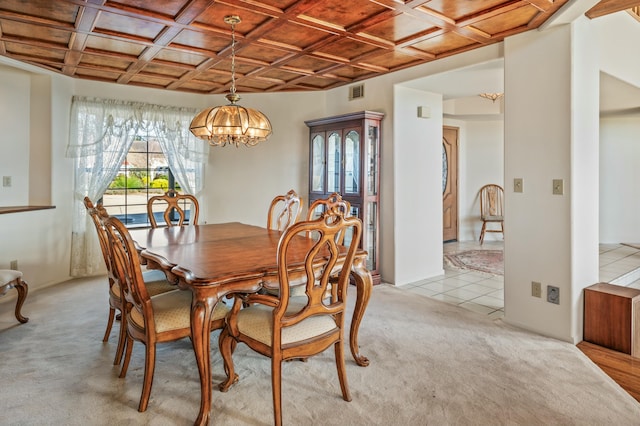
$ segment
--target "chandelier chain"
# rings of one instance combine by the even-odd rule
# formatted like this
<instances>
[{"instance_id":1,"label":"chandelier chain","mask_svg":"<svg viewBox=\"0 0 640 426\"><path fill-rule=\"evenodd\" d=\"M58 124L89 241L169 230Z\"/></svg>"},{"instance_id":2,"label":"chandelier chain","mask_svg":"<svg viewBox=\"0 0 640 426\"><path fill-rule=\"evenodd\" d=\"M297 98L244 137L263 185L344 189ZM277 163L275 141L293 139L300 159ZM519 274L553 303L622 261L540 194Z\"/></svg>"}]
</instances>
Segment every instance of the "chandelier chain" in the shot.
<instances>
[{"instance_id":1,"label":"chandelier chain","mask_svg":"<svg viewBox=\"0 0 640 426\"><path fill-rule=\"evenodd\" d=\"M235 94L236 92L235 79L235 47L236 43L235 36L235 23L231 23L232 36L231 53L231 94Z\"/></svg>"}]
</instances>

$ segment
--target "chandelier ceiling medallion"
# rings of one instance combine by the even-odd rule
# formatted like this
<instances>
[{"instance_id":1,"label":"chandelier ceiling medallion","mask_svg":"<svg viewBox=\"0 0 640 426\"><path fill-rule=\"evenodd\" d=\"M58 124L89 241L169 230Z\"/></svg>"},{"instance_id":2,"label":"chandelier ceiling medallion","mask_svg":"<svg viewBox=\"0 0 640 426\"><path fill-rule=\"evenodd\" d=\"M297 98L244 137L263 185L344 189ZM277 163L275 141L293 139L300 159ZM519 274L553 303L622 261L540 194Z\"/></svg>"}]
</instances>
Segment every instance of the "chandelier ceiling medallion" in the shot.
<instances>
[{"instance_id":1,"label":"chandelier ceiling medallion","mask_svg":"<svg viewBox=\"0 0 640 426\"><path fill-rule=\"evenodd\" d=\"M198 138L208 141L211 146L225 146L229 144L237 147L241 145L254 146L261 142L266 141L272 132L271 124L268 118L261 112L257 110L240 106L235 103L241 98L236 92L235 81L235 26L241 22L240 16L231 15L224 18L224 22L230 25L232 30L231 61L231 84L230 93L225 96L230 103L226 105L206 108L198 113L191 122L190 127L191 133Z\"/></svg>"}]
</instances>

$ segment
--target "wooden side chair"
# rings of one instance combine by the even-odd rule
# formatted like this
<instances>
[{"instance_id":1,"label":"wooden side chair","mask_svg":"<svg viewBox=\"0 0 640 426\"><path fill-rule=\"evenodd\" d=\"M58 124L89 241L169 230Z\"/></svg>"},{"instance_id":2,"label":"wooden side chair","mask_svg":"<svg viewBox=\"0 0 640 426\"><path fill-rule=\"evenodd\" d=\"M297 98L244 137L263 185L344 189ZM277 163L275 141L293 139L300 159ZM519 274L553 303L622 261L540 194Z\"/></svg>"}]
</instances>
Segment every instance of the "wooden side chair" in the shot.
<instances>
[{"instance_id":1,"label":"wooden side chair","mask_svg":"<svg viewBox=\"0 0 640 426\"><path fill-rule=\"evenodd\" d=\"M283 231L298 221L302 211L302 200L293 189L283 195L279 195L274 198L271 203L268 211L267 224L268 229Z\"/></svg>"},{"instance_id":2,"label":"wooden side chair","mask_svg":"<svg viewBox=\"0 0 640 426\"><path fill-rule=\"evenodd\" d=\"M103 339L103 342L107 342L109 338L114 320L116 316L116 311L120 312L121 325L120 327L118 343L114 360L114 365L120 364L124 350L124 346L126 338L126 317L122 317L123 307L123 303L121 289L112 267L108 237L105 229L103 223L109 216L105 209L100 203L95 207L89 197L85 197L83 201L89 215L94 223L107 271L107 281L109 288L109 315L107 325ZM154 295L176 290L178 288L167 280L165 275L162 271L150 270L142 273L142 278L150 295Z\"/></svg>"},{"instance_id":3,"label":"wooden side chair","mask_svg":"<svg viewBox=\"0 0 640 426\"><path fill-rule=\"evenodd\" d=\"M313 220L320 216L324 212L337 209L346 217L351 216L351 205L348 201L343 199L339 193L333 193L325 199L317 199L310 205L307 214L307 221ZM345 239L345 233L340 233L336 235L336 237L339 244L343 243Z\"/></svg>"},{"instance_id":4,"label":"wooden side chair","mask_svg":"<svg viewBox=\"0 0 640 426\"><path fill-rule=\"evenodd\" d=\"M0 270L0 295L4 295L9 289L15 288L18 293L18 297L15 308L15 317L20 323L24 323L28 322L29 318L25 317L21 314L21 309L23 304L26 299L28 292L28 285L22 278L24 274L20 271L10 269L6 270L2 270Z\"/></svg>"},{"instance_id":5,"label":"wooden side chair","mask_svg":"<svg viewBox=\"0 0 640 426\"><path fill-rule=\"evenodd\" d=\"M243 342L253 350L271 359L274 418L276 426L282 424L281 402L282 398L281 381L282 361L308 357L321 353L333 345L342 395L345 401L351 401L346 374L344 355L344 331L347 287L349 283L349 276L362 230L361 220L355 217L347 217L336 207L325 212L316 220L296 223L286 230L280 239L277 252L279 291L277 295L236 295L232 309L227 318L225 327L219 337L219 345L228 379L218 386L223 393L238 380L232 357L237 342ZM290 298L290 282L303 279L307 296ZM337 235L344 232L351 228L354 236L347 247L337 244ZM330 285L330 279L335 272L339 278ZM313 234L315 238L309 239L303 236L308 233ZM341 255L346 257L341 266L338 261Z\"/></svg>"},{"instance_id":6,"label":"wooden side chair","mask_svg":"<svg viewBox=\"0 0 640 426\"><path fill-rule=\"evenodd\" d=\"M191 336L191 307L192 295L190 291L176 290L156 295L152 297L143 281L139 257L134 243L126 227L116 217L109 217L104 223L108 238L113 267L121 289L122 295L125 300L123 318L126 317L127 337L126 350L120 377L125 377L131 357L134 339L145 344L145 358L144 379L138 411L143 412L147 410L154 374L157 343L172 341ZM218 303L212 315L211 330L223 328L224 318L229 310L225 303Z\"/></svg>"},{"instance_id":7,"label":"wooden side chair","mask_svg":"<svg viewBox=\"0 0 640 426\"><path fill-rule=\"evenodd\" d=\"M504 234L503 226L504 218L503 211L504 191L501 186L494 184L489 184L482 187L479 192L482 226L479 240L482 246L486 232L495 232ZM491 223L499 224L499 229L486 227Z\"/></svg>"},{"instance_id":8,"label":"wooden side chair","mask_svg":"<svg viewBox=\"0 0 640 426\"><path fill-rule=\"evenodd\" d=\"M165 194L152 197L148 200L147 207L148 217L152 228L156 228L159 226L155 216L155 212L163 212L163 217L167 226L182 226L188 220L188 224L197 224L199 215L199 204L197 198L190 194L181 194L173 190L168 190ZM186 216L189 211L189 217Z\"/></svg>"}]
</instances>

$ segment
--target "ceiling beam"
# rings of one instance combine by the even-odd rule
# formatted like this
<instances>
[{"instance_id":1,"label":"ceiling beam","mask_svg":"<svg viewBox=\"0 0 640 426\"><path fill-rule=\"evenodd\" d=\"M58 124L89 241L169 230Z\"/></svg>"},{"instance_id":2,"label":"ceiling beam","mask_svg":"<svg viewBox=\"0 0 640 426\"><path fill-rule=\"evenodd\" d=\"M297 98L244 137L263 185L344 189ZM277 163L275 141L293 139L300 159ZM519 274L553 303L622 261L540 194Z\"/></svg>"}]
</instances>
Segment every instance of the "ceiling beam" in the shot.
<instances>
[{"instance_id":1,"label":"ceiling beam","mask_svg":"<svg viewBox=\"0 0 640 426\"><path fill-rule=\"evenodd\" d=\"M587 11L585 14L588 18L592 19L613 13L629 9L636 6L640 6L640 0L602 0L597 4Z\"/></svg>"}]
</instances>

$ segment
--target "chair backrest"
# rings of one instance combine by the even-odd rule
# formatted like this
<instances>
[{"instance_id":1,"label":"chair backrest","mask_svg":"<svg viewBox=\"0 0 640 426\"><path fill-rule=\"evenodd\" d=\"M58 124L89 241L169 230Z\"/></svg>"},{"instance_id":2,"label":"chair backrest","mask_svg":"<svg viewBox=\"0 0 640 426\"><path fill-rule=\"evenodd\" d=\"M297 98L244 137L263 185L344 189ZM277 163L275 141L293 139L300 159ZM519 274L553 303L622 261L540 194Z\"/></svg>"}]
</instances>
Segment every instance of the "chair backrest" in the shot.
<instances>
[{"instance_id":1,"label":"chair backrest","mask_svg":"<svg viewBox=\"0 0 640 426\"><path fill-rule=\"evenodd\" d=\"M175 225L182 226L188 218L188 224L197 224L199 213L199 204L197 198L190 194L182 194L178 193L174 190L168 190L165 194L152 197L148 200L147 207L147 211L150 223L152 228L157 228L158 224L155 215L156 212L163 212L163 217L167 226L170 227ZM189 211L189 217L186 216Z\"/></svg>"},{"instance_id":2,"label":"chair backrest","mask_svg":"<svg viewBox=\"0 0 640 426\"><path fill-rule=\"evenodd\" d=\"M271 203L268 211L267 226L268 229L283 231L285 230L298 221L302 211L302 200L293 189L283 195L279 195L274 198Z\"/></svg>"},{"instance_id":3,"label":"chair backrest","mask_svg":"<svg viewBox=\"0 0 640 426\"><path fill-rule=\"evenodd\" d=\"M480 203L481 217L483 218L492 216L493 217L499 217L503 216L503 207L504 191L501 186L494 184L489 184L484 186L480 190Z\"/></svg>"},{"instance_id":4,"label":"chair backrest","mask_svg":"<svg viewBox=\"0 0 640 426\"><path fill-rule=\"evenodd\" d=\"M333 193L325 199L319 199L314 201L309 207L307 214L307 221L310 221L320 217L323 212L337 209L338 211L342 212L345 217L351 217L351 205L347 200L343 200L341 194L337 193ZM345 241L345 237L350 231L346 231L336 235L337 241L340 245Z\"/></svg>"},{"instance_id":5,"label":"chair backrest","mask_svg":"<svg viewBox=\"0 0 640 426\"><path fill-rule=\"evenodd\" d=\"M120 286L123 298L126 302L125 306L127 316L134 308L140 316L145 318L145 328L147 332L151 334L155 333L155 325L152 319L153 311L149 294L144 283L139 256L134 243L127 228L120 220L115 217L108 217L103 222L104 227L108 237L111 258L115 277L116 277Z\"/></svg>"},{"instance_id":6,"label":"chair backrest","mask_svg":"<svg viewBox=\"0 0 640 426\"><path fill-rule=\"evenodd\" d=\"M277 252L280 302L274 312L274 329L295 325L306 318L317 315L335 315L344 312L346 295L349 278L362 230L362 223L358 217L346 217L340 208L334 206L322 214L320 218L310 221L298 222L286 230L280 239ZM299 282L301 276L306 278L305 291L307 298L304 308L295 312L288 311L291 284ZM299 259L292 260L293 256L288 252L298 250L301 244L309 244L309 240L303 234L311 234L313 242L308 248L301 265ZM345 247L337 242L337 236L348 231L355 237ZM340 256L346 256L340 268L338 263ZM343 321L345 317L341 315L336 321ZM288 264L294 261L298 267ZM335 324L342 327L342 322ZM332 296L327 298L327 293Z\"/></svg>"},{"instance_id":7,"label":"chair backrest","mask_svg":"<svg viewBox=\"0 0 640 426\"><path fill-rule=\"evenodd\" d=\"M87 195L83 201L86 209L92 220L95 226L100 245L101 250L109 276L110 284L111 286L112 282L110 251L108 237L102 223L109 216L100 202L96 207Z\"/></svg>"}]
</instances>

